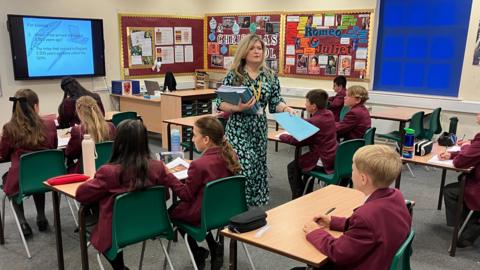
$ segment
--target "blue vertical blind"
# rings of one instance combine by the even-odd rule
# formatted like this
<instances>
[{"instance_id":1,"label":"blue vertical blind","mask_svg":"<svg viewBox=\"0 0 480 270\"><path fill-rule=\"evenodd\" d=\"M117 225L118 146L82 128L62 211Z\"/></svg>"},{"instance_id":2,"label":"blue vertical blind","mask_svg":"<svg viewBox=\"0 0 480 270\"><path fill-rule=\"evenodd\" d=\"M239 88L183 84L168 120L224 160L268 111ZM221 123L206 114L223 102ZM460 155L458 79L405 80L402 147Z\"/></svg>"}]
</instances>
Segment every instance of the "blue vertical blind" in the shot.
<instances>
[{"instance_id":1,"label":"blue vertical blind","mask_svg":"<svg viewBox=\"0 0 480 270\"><path fill-rule=\"evenodd\" d=\"M375 67L374 90L419 94L445 96L457 96L460 82L471 9L473 0L381 0L380 15Z\"/></svg>"}]
</instances>

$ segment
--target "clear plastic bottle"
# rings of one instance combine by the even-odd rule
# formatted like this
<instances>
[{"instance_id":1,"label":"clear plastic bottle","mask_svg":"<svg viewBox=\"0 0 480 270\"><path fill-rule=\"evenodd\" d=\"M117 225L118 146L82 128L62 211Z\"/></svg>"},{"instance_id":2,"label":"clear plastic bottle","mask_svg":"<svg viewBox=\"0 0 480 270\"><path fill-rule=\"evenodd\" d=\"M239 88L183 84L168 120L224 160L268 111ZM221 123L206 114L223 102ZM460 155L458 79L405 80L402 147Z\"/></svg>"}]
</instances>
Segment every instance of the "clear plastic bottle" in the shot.
<instances>
[{"instance_id":1,"label":"clear plastic bottle","mask_svg":"<svg viewBox=\"0 0 480 270\"><path fill-rule=\"evenodd\" d=\"M85 134L83 137L82 144L82 155L83 173L91 178L93 178L95 174L96 170L95 165L96 154L95 149L95 143L89 134Z\"/></svg>"},{"instance_id":2,"label":"clear plastic bottle","mask_svg":"<svg viewBox=\"0 0 480 270\"><path fill-rule=\"evenodd\" d=\"M174 152L179 152L181 151L180 138L180 131L177 129L172 129L171 134L171 151Z\"/></svg>"}]
</instances>

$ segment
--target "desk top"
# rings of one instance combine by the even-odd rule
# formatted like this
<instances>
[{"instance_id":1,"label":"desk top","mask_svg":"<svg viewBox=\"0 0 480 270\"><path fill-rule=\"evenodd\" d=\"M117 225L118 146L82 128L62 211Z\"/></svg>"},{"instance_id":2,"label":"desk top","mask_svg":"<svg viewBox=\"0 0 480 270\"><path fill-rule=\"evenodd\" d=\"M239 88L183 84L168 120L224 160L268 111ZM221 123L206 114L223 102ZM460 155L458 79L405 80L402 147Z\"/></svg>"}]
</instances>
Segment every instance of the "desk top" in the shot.
<instances>
[{"instance_id":1,"label":"desk top","mask_svg":"<svg viewBox=\"0 0 480 270\"><path fill-rule=\"evenodd\" d=\"M120 113L120 111L109 111L105 112L105 120L110 121L112 118L114 114Z\"/></svg>"},{"instance_id":2,"label":"desk top","mask_svg":"<svg viewBox=\"0 0 480 270\"><path fill-rule=\"evenodd\" d=\"M177 125L188 127L193 127L196 120L206 116L218 116L215 114L207 114L203 115L194 116L179 118L171 119L167 119L162 122L169 124L168 123L172 124Z\"/></svg>"},{"instance_id":3,"label":"desk top","mask_svg":"<svg viewBox=\"0 0 480 270\"><path fill-rule=\"evenodd\" d=\"M72 184L57 185L53 186L47 183L47 181L43 182L43 184L48 188L52 190L56 191L71 198L75 198L76 191L80 185L84 183L85 182L70 183Z\"/></svg>"},{"instance_id":4,"label":"desk top","mask_svg":"<svg viewBox=\"0 0 480 270\"><path fill-rule=\"evenodd\" d=\"M182 97L198 96L205 95L210 95L215 94L215 90L217 89L200 89L196 90L179 90L171 92L167 92L160 94L163 95L173 96Z\"/></svg>"},{"instance_id":5,"label":"desk top","mask_svg":"<svg viewBox=\"0 0 480 270\"><path fill-rule=\"evenodd\" d=\"M382 110L378 112L374 112L370 113L371 118L388 120L399 121L409 121L412 115L418 112L422 111L425 113L425 117L433 112L433 110L427 109L418 108L402 107L394 107L388 109Z\"/></svg>"},{"instance_id":6,"label":"desk top","mask_svg":"<svg viewBox=\"0 0 480 270\"><path fill-rule=\"evenodd\" d=\"M448 164L444 164L428 162L432 159L432 157L438 153L444 152L445 151L445 147L434 144L432 151L430 154L423 156L415 156L414 154L413 158L403 158L402 156L402 162L405 163L411 163L426 166L455 171L460 172L470 172L473 168L474 167L468 168L457 168L452 165Z\"/></svg>"},{"instance_id":7,"label":"desk top","mask_svg":"<svg viewBox=\"0 0 480 270\"><path fill-rule=\"evenodd\" d=\"M280 138L279 140L279 135L284 132L285 132L285 130L281 130L281 129L277 131L275 130L269 130L268 133L268 140L273 141L281 142Z\"/></svg>"},{"instance_id":8,"label":"desk top","mask_svg":"<svg viewBox=\"0 0 480 270\"><path fill-rule=\"evenodd\" d=\"M305 110L306 108L305 104L305 100L301 100L295 99L296 100L291 100L286 103L288 106L294 109L296 109Z\"/></svg>"},{"instance_id":9,"label":"desk top","mask_svg":"<svg viewBox=\"0 0 480 270\"><path fill-rule=\"evenodd\" d=\"M112 96L118 97L124 99L134 100L141 101L157 103L161 103L161 98L152 98L150 99L146 98L145 99L143 95L125 95L109 94Z\"/></svg>"},{"instance_id":10,"label":"desk top","mask_svg":"<svg viewBox=\"0 0 480 270\"><path fill-rule=\"evenodd\" d=\"M331 185L311 193L267 211L268 216L267 220L269 228L261 237L256 237L257 230L241 234L233 233L226 229L221 232L224 236L244 242L308 264L312 266L318 267L326 262L327 257L317 250L306 239L303 229L304 225L313 218L314 215L325 212L334 206L336 208L331 215L349 217L354 209L363 203L365 196L359 191L334 185ZM329 231L334 237L338 237L343 233L339 232Z\"/></svg>"}]
</instances>

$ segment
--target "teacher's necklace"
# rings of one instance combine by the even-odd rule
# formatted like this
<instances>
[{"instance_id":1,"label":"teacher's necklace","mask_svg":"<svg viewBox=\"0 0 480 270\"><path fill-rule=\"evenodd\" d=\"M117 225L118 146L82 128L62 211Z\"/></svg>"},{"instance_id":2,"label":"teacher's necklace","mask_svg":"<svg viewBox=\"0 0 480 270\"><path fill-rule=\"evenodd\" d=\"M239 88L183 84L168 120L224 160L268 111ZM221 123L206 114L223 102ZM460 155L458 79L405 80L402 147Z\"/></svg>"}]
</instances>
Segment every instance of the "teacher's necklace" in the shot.
<instances>
[{"instance_id":1,"label":"teacher's necklace","mask_svg":"<svg viewBox=\"0 0 480 270\"><path fill-rule=\"evenodd\" d=\"M261 91L262 81L260 80L259 84L258 82L258 86L257 88L252 84L253 93L257 102L260 100L261 95Z\"/></svg>"}]
</instances>

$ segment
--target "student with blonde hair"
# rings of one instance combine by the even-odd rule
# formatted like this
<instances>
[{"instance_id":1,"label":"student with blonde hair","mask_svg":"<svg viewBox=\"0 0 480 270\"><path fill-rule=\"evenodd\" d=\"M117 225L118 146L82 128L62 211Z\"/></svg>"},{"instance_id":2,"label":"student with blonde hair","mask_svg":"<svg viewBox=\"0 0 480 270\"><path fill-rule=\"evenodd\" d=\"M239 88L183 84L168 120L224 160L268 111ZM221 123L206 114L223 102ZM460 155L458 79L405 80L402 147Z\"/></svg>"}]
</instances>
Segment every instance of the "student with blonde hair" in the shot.
<instances>
[{"instance_id":1,"label":"student with blonde hair","mask_svg":"<svg viewBox=\"0 0 480 270\"><path fill-rule=\"evenodd\" d=\"M369 99L368 95L368 91L362 86L355 85L348 88L347 93L344 99L344 106L348 106L349 110L343 119L335 124L337 131L337 138L347 140L363 138L364 135L367 129L371 128L371 120L370 115L368 110L365 106L365 102Z\"/></svg>"},{"instance_id":2,"label":"student with blonde hair","mask_svg":"<svg viewBox=\"0 0 480 270\"><path fill-rule=\"evenodd\" d=\"M105 121L104 117L101 110L98 106L96 100L89 96L82 96L76 102L76 113L80 120L80 124L71 128L71 137L66 148L65 153L67 159L68 173L81 173L80 161L82 157L82 151L81 144L84 134L89 134L95 143L113 140L115 138L116 130L113 124Z\"/></svg>"},{"instance_id":3,"label":"student with blonde hair","mask_svg":"<svg viewBox=\"0 0 480 270\"><path fill-rule=\"evenodd\" d=\"M269 197L267 178L266 150L267 146L267 126L266 109L268 105L270 113L285 112L294 113L293 109L287 106L280 94L280 84L278 78L273 71L268 68L265 63L266 53L266 46L261 37L255 34L251 34L244 37L239 44L230 70L223 81L223 85L238 86L244 86L250 89L253 97L246 103L241 102L237 105L230 104L220 99L215 100L218 109L224 112L231 113L226 126L226 136L238 155L242 168L242 174L247 177L246 190L247 203L251 206L267 204ZM243 112L251 108L256 104L260 107L257 114L248 114Z\"/></svg>"},{"instance_id":4,"label":"student with blonde hair","mask_svg":"<svg viewBox=\"0 0 480 270\"><path fill-rule=\"evenodd\" d=\"M320 252L328 257L330 264L320 269L371 269L388 270L396 252L409 235L412 220L405 203L402 193L397 189L389 188L401 171L402 163L399 155L392 149L384 145L368 145L359 149L353 157L352 172L353 187L365 194L365 202L359 207L355 209L352 215L348 218L319 214L304 226L304 230L307 240L315 246ZM343 235L337 238L328 233L325 228L336 231L342 231Z\"/></svg>"},{"instance_id":5,"label":"student with blonde hair","mask_svg":"<svg viewBox=\"0 0 480 270\"><path fill-rule=\"evenodd\" d=\"M14 97L8 99L13 102L13 108L11 120L3 126L3 130L0 145L0 162L5 162L10 161L11 165L7 174L3 176L3 190L7 196L12 197L16 195L19 191L19 173L20 159L21 155L36 151L57 148L57 136L55 124L53 120L41 119L39 115L39 100L37 94L33 91L29 89L21 89L16 92ZM36 221L39 231L45 231L48 227L48 222L45 216L45 194L34 194L33 197L37 212L37 217ZM32 231L25 218L23 204L12 203L19 220L23 234L27 237L32 235Z\"/></svg>"}]
</instances>

